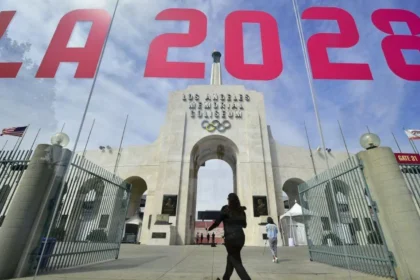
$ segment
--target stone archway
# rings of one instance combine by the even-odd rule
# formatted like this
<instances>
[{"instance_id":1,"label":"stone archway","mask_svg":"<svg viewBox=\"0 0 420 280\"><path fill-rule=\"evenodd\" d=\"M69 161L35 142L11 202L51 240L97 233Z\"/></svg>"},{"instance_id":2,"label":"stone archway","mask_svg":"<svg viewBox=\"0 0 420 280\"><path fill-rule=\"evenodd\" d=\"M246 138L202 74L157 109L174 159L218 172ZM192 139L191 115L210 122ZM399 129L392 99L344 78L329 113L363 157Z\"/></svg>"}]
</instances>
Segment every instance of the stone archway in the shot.
<instances>
[{"instance_id":1,"label":"stone archway","mask_svg":"<svg viewBox=\"0 0 420 280\"><path fill-rule=\"evenodd\" d=\"M237 193L237 159L239 151L238 148L234 142L228 138L221 135L210 135L201 139L194 145L190 154L189 185L189 193L191 194L187 204L188 221L186 224L186 244L193 244L195 223L195 218L197 199L198 172L200 167L204 165L206 161L216 159L223 160L232 168L233 180L233 191Z\"/></svg>"},{"instance_id":2,"label":"stone archway","mask_svg":"<svg viewBox=\"0 0 420 280\"><path fill-rule=\"evenodd\" d=\"M303 183L304 183L304 181L298 178L289 178L283 185L282 190L287 194L288 198L288 205L289 209L292 208L296 200L301 206L302 206L299 196L298 186Z\"/></svg>"},{"instance_id":3,"label":"stone archway","mask_svg":"<svg viewBox=\"0 0 420 280\"><path fill-rule=\"evenodd\" d=\"M105 184L100 178L94 177L85 181L77 193L74 200L72 210L69 218L70 222L69 225L74 225L70 230L69 236L70 240L84 241L86 237L87 237L91 230L93 230L92 225L98 216L99 211L102 201L103 195L105 188Z\"/></svg>"},{"instance_id":4,"label":"stone archway","mask_svg":"<svg viewBox=\"0 0 420 280\"><path fill-rule=\"evenodd\" d=\"M349 185L341 180L337 179L333 179L332 182L333 188L331 188L330 182L327 182L324 189L325 197L328 209L329 216L329 220L331 225L332 231L342 240L347 244L352 244L356 242L356 233L354 229L349 200L351 189Z\"/></svg>"},{"instance_id":5,"label":"stone archway","mask_svg":"<svg viewBox=\"0 0 420 280\"><path fill-rule=\"evenodd\" d=\"M125 180L125 182L131 184L131 191L129 203L126 218L124 236L126 239L128 234L133 235L134 233L135 237L134 243L138 243L141 236L143 222L144 218L140 207L144 207L145 205L142 206L142 199L146 199L143 197L147 189L147 184L144 179L138 176L131 176Z\"/></svg>"}]
</instances>

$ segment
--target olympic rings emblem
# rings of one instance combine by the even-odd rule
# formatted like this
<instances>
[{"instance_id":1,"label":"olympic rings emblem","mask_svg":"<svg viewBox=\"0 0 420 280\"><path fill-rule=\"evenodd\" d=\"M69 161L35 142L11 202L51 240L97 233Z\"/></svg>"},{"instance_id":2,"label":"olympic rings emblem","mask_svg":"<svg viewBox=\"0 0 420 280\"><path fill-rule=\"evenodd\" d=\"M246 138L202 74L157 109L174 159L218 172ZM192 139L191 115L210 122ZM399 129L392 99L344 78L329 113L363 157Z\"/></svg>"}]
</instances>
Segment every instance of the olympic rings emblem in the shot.
<instances>
[{"instance_id":1,"label":"olympic rings emblem","mask_svg":"<svg viewBox=\"0 0 420 280\"><path fill-rule=\"evenodd\" d=\"M213 132L216 130L218 130L220 132L224 132L225 130L230 128L231 126L230 122L227 120L225 120L221 122L217 120L214 120L210 122L208 120L204 120L201 125L203 129L207 130L209 132Z\"/></svg>"}]
</instances>

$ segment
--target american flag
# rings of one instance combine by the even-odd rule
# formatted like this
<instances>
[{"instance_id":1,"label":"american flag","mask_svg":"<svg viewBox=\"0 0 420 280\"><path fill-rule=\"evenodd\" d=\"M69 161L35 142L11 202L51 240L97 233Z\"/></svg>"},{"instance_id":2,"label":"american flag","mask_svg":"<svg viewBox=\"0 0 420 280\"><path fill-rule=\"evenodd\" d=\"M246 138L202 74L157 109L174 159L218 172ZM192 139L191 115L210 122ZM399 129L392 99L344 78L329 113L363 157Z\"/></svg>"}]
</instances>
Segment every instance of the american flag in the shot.
<instances>
[{"instance_id":1,"label":"american flag","mask_svg":"<svg viewBox=\"0 0 420 280\"><path fill-rule=\"evenodd\" d=\"M1 134L0 135L0 136L7 135L13 136L22 137L24 133L27 128L27 126L23 126L25 127L17 127L7 128L3 129Z\"/></svg>"}]
</instances>

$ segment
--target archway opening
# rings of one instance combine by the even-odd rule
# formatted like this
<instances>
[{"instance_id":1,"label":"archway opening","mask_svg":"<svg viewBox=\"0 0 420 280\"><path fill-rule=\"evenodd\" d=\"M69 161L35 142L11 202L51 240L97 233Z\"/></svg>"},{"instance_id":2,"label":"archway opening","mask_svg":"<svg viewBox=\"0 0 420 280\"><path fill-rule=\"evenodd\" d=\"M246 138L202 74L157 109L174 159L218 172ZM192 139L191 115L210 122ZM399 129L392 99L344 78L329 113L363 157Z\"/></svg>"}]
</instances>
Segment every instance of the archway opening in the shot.
<instances>
[{"instance_id":1,"label":"archway opening","mask_svg":"<svg viewBox=\"0 0 420 280\"><path fill-rule=\"evenodd\" d=\"M84 182L81 188L77 191L70 216L70 224L75 224L75 227L71 228L69 234L70 240L79 241L86 241L91 233L98 229L95 222L99 214L99 210L101 205L105 188L105 184L100 178L92 177Z\"/></svg>"},{"instance_id":2,"label":"archway opening","mask_svg":"<svg viewBox=\"0 0 420 280\"><path fill-rule=\"evenodd\" d=\"M199 235L199 240L201 243L201 233L205 234L204 238L207 242L207 234L204 229L212 224L210 223L217 217L222 206L226 204L227 195L231 192L236 192L237 175L237 164L238 148L230 139L220 135L211 135L204 138L197 142L193 148L191 153L190 168L190 175L189 188L192 193L192 198L188 203L189 222L187 230L186 243L191 244L197 243L197 232ZM222 230L217 229L215 232L215 241L222 240Z\"/></svg>"},{"instance_id":3,"label":"archway opening","mask_svg":"<svg viewBox=\"0 0 420 280\"><path fill-rule=\"evenodd\" d=\"M123 236L123 242L128 243L138 243L140 239L142 226L143 225L144 211L146 200L147 185L144 179L138 176L133 176L126 179L125 182L131 184L131 191L129 203L126 218L124 235Z\"/></svg>"},{"instance_id":4,"label":"archway opening","mask_svg":"<svg viewBox=\"0 0 420 280\"><path fill-rule=\"evenodd\" d=\"M281 227L283 243L289 245L289 238L293 238L296 245L305 245L307 241L306 242L305 230L303 220L299 217L284 217L279 223ZM282 190L283 190L284 208L285 212L289 211L296 203L307 209L307 205L306 201L301 201L299 195L298 186L305 182L298 178L291 178L284 182Z\"/></svg>"},{"instance_id":5,"label":"archway opening","mask_svg":"<svg viewBox=\"0 0 420 280\"><path fill-rule=\"evenodd\" d=\"M304 206L301 202L299 197L298 186L303 183L304 183L304 181L298 178L290 178L292 179L288 179L283 185L282 189L285 195L284 198L284 208L286 212L290 209L292 208L295 203L296 202L302 206Z\"/></svg>"},{"instance_id":6,"label":"archway opening","mask_svg":"<svg viewBox=\"0 0 420 280\"><path fill-rule=\"evenodd\" d=\"M328 229L339 238L347 244L353 244L357 242L356 232L354 226L349 203L350 187L344 182L335 178L332 182L333 187L332 189L329 182L325 185L324 194L327 202L329 217L323 217L325 223L327 224L326 228Z\"/></svg>"},{"instance_id":7,"label":"archway opening","mask_svg":"<svg viewBox=\"0 0 420 280\"><path fill-rule=\"evenodd\" d=\"M234 191L233 171L230 165L225 161L217 159L205 161L205 165L200 167L198 173L197 185L196 216L195 229L196 243L208 243L213 240L213 235L207 236L205 229L211 225L218 212L227 202L227 198L228 194ZM222 235L222 224L217 229L213 231L214 235L214 242L219 244L223 242Z\"/></svg>"}]
</instances>

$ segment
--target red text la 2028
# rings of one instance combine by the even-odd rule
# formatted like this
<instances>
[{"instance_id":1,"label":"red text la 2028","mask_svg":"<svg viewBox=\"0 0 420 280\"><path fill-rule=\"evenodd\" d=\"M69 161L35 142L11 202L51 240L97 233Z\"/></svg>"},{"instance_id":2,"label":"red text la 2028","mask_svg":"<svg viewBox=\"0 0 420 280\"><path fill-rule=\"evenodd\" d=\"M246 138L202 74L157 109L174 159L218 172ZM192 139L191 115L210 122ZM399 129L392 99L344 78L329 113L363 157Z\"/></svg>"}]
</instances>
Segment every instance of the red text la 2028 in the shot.
<instances>
[{"instance_id":1,"label":"red text la 2028","mask_svg":"<svg viewBox=\"0 0 420 280\"><path fill-rule=\"evenodd\" d=\"M225 67L233 77L243 80L273 80L281 74L283 67L278 26L275 18L267 12L250 10L241 10L230 13L225 20ZM61 19L36 74L36 78L54 78L61 62L78 62L75 78L93 78L95 73L111 20L107 11L100 9L78 9L65 14ZM307 42L308 53L314 79L374 80L368 63L334 63L329 61L327 48L347 48L355 46L359 40L359 35L354 18L344 9L333 7L310 7L302 13L302 20L335 20L339 27L340 33L321 33L312 35ZM153 39L150 45L144 73L144 77L179 78L205 78L205 62L167 62L168 47L194 47L202 43L207 35L207 16L197 9L179 9L171 8L162 11L156 16L156 20L189 21L189 32L177 34L162 34ZM420 50L420 17L411 11L399 9L377 9L371 16L372 23L379 30L387 34L382 41L381 45L384 56L391 71L400 78L411 81L420 81L420 65L407 63L401 50ZM242 23L260 23L263 62L259 64L245 64ZM67 46L76 23L82 21L93 22L85 46L81 48L71 48ZM0 78L16 78L23 62L1 62L0 67ZM4 34L17 11L1 11L0 16L0 39ZM406 22L412 35L395 35L390 22Z\"/></svg>"}]
</instances>

